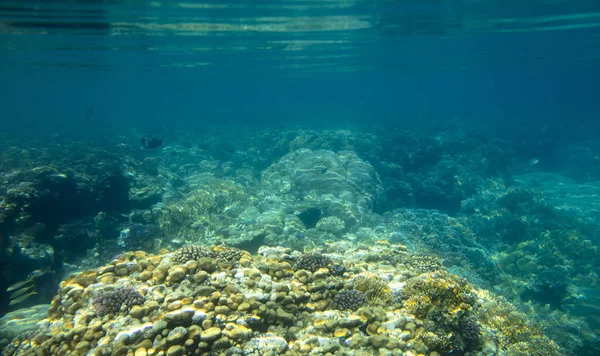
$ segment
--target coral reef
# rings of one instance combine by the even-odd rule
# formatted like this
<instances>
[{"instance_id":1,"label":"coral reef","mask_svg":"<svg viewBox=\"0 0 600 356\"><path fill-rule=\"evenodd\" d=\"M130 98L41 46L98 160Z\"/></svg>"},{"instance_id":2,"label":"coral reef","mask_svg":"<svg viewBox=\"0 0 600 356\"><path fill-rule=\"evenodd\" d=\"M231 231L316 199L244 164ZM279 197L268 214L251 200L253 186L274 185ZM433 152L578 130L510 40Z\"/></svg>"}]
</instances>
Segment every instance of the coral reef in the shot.
<instances>
[{"instance_id":1,"label":"coral reef","mask_svg":"<svg viewBox=\"0 0 600 356\"><path fill-rule=\"evenodd\" d=\"M332 304L333 309L345 310L349 310L354 311L361 307L368 302L367 296L363 293L357 290L343 290L336 295L333 299Z\"/></svg>"},{"instance_id":2,"label":"coral reef","mask_svg":"<svg viewBox=\"0 0 600 356\"><path fill-rule=\"evenodd\" d=\"M160 239L160 231L157 225L134 223L127 229L121 232L118 242L119 246L126 248L128 250L136 250L153 251L158 244L157 239Z\"/></svg>"},{"instance_id":3,"label":"coral reef","mask_svg":"<svg viewBox=\"0 0 600 356\"><path fill-rule=\"evenodd\" d=\"M563 354L594 355L600 347L599 229L598 143L593 134L580 141L561 138L555 127L538 133L530 127L522 137L450 124L426 128L417 127L358 130L255 129L237 128L178 131L159 151L138 150L139 140L128 133L91 141L50 138L28 140L2 136L0 150L0 292L47 271L33 286L1 293L2 312L50 301L60 280L70 273L79 273L79 282L68 276L44 326L52 329L47 340L38 329L21 333L13 342L16 346L66 343L65 350L81 343L79 354L98 347L114 341L117 333L138 324L146 349L187 353L186 344L172 341L183 337L203 352L270 350L280 354L309 348L325 353L380 349L421 353L553 354L556 349L529 320L538 319L546 335L561 345ZM103 315L116 332L90 328L90 321L100 321L93 308L94 297L130 285L144 295L143 305L132 306L129 312ZM468 280L470 285L495 291L519 307L520 311L503 309L507 304L471 287L479 300L474 305L469 298L460 303L455 294L438 290L439 298L419 290L418 286L434 291L447 283L470 295L455 274ZM200 309L213 324L175 323L156 332L144 329L177 309L177 301L197 314ZM331 308L335 299L362 292L368 301L355 310ZM254 283L257 302L223 289L223 279L242 290ZM256 317L243 326L251 330L240 340L225 335L239 330L233 316ZM221 329L218 339L207 341L197 335L213 327ZM445 303L461 306L459 314L449 314ZM82 334L70 332L73 323L88 329ZM135 343L128 340L121 350L133 353ZM380 282L369 289L354 282ZM488 319L495 307L502 318ZM414 301L407 290L424 296ZM218 292L227 299L209 297Z\"/></svg>"},{"instance_id":4,"label":"coral reef","mask_svg":"<svg viewBox=\"0 0 600 356\"><path fill-rule=\"evenodd\" d=\"M322 268L328 269L333 263L332 259L323 255L319 254L307 254L309 255L304 255L300 257L297 263L295 264L294 269L298 270L302 269L307 270L313 273Z\"/></svg>"},{"instance_id":5,"label":"coral reef","mask_svg":"<svg viewBox=\"0 0 600 356\"><path fill-rule=\"evenodd\" d=\"M114 314L122 311L127 312L135 305L140 305L144 303L144 297L133 287L128 286L124 287L120 287L113 291L103 293L96 298L93 303L94 308L99 316L103 316L107 314Z\"/></svg>"},{"instance_id":6,"label":"coral reef","mask_svg":"<svg viewBox=\"0 0 600 356\"><path fill-rule=\"evenodd\" d=\"M361 292L371 304L387 304L392 300L391 289L385 280L378 276L370 273L367 274L359 275L352 280L352 284L354 289Z\"/></svg>"},{"instance_id":7,"label":"coral reef","mask_svg":"<svg viewBox=\"0 0 600 356\"><path fill-rule=\"evenodd\" d=\"M326 233L337 235L343 232L345 228L345 223L340 218L333 216L329 216L331 217L326 217L319 220L316 225L317 229Z\"/></svg>"},{"instance_id":8,"label":"coral reef","mask_svg":"<svg viewBox=\"0 0 600 356\"><path fill-rule=\"evenodd\" d=\"M176 247L176 243L182 244L199 243L217 243L223 240L233 243L239 243L252 238L245 235L244 226L253 223L252 219L246 220L240 220L243 214L255 199L240 185L230 180L217 178L210 176L194 177L190 183L197 186L182 200L174 200L164 205L157 213L157 220L163 234L172 238L168 243Z\"/></svg>"},{"instance_id":9,"label":"coral reef","mask_svg":"<svg viewBox=\"0 0 600 356\"><path fill-rule=\"evenodd\" d=\"M347 226L353 226L362 212L371 210L379 205L384 199L384 192L377 174L369 163L362 160L354 153L349 151L334 152L325 150L313 151L309 149L299 149L288 154L262 172L262 182L265 188L293 204L298 201L312 202L312 207L321 208L327 216L339 217Z\"/></svg>"},{"instance_id":10,"label":"coral reef","mask_svg":"<svg viewBox=\"0 0 600 356\"><path fill-rule=\"evenodd\" d=\"M189 245L191 246L186 246L177 250L173 258L177 263L185 263L189 261L197 261L203 258L217 259L218 261L235 262L248 253L237 248L225 246L214 246L211 248L200 245Z\"/></svg>"},{"instance_id":11,"label":"coral reef","mask_svg":"<svg viewBox=\"0 0 600 356\"><path fill-rule=\"evenodd\" d=\"M481 352L485 349L515 354L524 350L544 350L549 355L558 355L556 346L525 318L504 301L474 288L461 279L446 272L422 273L398 264L392 268L363 260L367 249L381 254L390 248L386 245L348 248L343 255L350 270L336 277L323 268L310 271L303 269L294 270L288 261L297 253L281 247L262 247L257 255L244 254L235 266L219 263L208 264L201 262L204 258L176 262L175 253L164 251L160 256L141 252L125 253L107 265L72 275L63 281L45 319L39 322L36 329L19 334L4 350L5 355L78 353L125 355L129 353L178 355L198 353L255 354L282 354L289 355L349 353L423 354L435 351L440 355L466 351ZM403 305L381 298L378 305L367 305L367 296L357 289L346 289L346 284L373 292L401 288ZM220 245L208 248L214 252L219 251ZM386 274L389 282L377 278Z\"/></svg>"}]
</instances>

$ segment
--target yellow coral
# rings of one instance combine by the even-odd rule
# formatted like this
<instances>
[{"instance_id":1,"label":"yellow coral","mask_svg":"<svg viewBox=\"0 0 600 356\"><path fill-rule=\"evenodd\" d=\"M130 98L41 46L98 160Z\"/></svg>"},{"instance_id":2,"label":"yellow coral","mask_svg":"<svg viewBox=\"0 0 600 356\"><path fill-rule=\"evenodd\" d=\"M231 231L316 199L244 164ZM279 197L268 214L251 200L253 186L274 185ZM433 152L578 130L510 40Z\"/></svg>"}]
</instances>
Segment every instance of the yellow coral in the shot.
<instances>
[{"instance_id":1,"label":"yellow coral","mask_svg":"<svg viewBox=\"0 0 600 356\"><path fill-rule=\"evenodd\" d=\"M358 276L353 280L353 288L363 293L368 299L370 304L385 304L391 301L392 298L391 294L391 290L386 281L374 274L370 273L366 273Z\"/></svg>"}]
</instances>

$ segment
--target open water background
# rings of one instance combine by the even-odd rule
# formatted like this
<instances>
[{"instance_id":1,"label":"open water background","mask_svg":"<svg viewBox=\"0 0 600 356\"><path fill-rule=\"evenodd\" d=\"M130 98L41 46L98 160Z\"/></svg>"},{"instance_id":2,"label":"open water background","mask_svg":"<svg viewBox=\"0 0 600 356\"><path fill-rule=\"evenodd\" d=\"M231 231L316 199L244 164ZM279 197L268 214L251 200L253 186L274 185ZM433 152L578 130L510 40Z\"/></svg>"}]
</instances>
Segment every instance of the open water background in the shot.
<instances>
[{"instance_id":1,"label":"open water background","mask_svg":"<svg viewBox=\"0 0 600 356\"><path fill-rule=\"evenodd\" d=\"M454 120L512 125L515 120L538 121L540 126L565 121L587 126L597 122L600 105L597 95L600 81L600 4L596 1L501 1L327 1L217 1L213 2L107 1L3 1L0 5L0 115L4 129L20 134L85 133L133 127L149 128L166 122L175 126L203 126L217 122L251 124L299 124L307 126L327 126L351 123L368 126L378 123L444 122ZM91 120L85 113L93 107Z\"/></svg>"}]
</instances>

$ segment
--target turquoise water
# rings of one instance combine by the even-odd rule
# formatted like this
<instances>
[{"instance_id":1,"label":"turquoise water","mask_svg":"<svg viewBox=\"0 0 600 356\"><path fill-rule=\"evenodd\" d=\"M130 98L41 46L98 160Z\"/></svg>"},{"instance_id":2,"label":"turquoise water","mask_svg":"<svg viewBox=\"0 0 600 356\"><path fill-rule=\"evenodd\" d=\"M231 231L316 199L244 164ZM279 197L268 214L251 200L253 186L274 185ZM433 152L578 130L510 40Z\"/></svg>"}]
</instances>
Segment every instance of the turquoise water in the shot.
<instances>
[{"instance_id":1,"label":"turquoise water","mask_svg":"<svg viewBox=\"0 0 600 356\"><path fill-rule=\"evenodd\" d=\"M94 1L90 2L3 2L0 9L2 49L1 117L18 117L31 129L67 131L82 120L88 108L94 107L94 121L104 121L103 127L151 125L166 120L188 125L205 124L216 119L246 123L349 123L457 119L492 122L520 119L595 121L598 105L595 96L598 80L598 4L594 1L539 1L527 6L519 2L405 1L359 1L187 2Z\"/></svg>"},{"instance_id":2,"label":"turquoise water","mask_svg":"<svg viewBox=\"0 0 600 356\"><path fill-rule=\"evenodd\" d=\"M510 301L540 325L570 356L600 354L600 277L600 83L600 3L596 1L384 1L217 1L213 2L91 1L0 1L0 314L51 302L60 281L72 272L97 267L128 250L174 250L193 243L225 243L256 253L259 244L284 246L298 251L323 248L327 241L372 245L381 240L404 245L412 253L438 256L447 270ZM148 137L161 142L154 147L146 144ZM0 321L0 346L6 336Z\"/></svg>"}]
</instances>

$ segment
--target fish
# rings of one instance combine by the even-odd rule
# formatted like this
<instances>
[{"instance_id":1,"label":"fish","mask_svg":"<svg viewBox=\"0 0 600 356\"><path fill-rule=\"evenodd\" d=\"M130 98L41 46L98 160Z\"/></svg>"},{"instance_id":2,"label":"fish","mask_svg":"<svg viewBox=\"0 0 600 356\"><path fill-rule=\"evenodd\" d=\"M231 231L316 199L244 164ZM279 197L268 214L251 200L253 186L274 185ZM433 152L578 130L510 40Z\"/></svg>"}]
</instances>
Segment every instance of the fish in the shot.
<instances>
[{"instance_id":1,"label":"fish","mask_svg":"<svg viewBox=\"0 0 600 356\"><path fill-rule=\"evenodd\" d=\"M34 284L32 284L20 289L19 289L15 291L11 294L11 299L17 298L18 297L35 288L37 286Z\"/></svg>"},{"instance_id":2,"label":"fish","mask_svg":"<svg viewBox=\"0 0 600 356\"><path fill-rule=\"evenodd\" d=\"M50 266L45 268L32 271L25 280L15 283L10 286L6 289L7 292L11 292L11 301L18 299L26 293L26 292L31 291L35 294L37 293L35 289L36 287L35 281L36 279L45 275L51 270ZM32 295L30 293L26 295ZM14 304L19 303L18 301Z\"/></svg>"},{"instance_id":3,"label":"fish","mask_svg":"<svg viewBox=\"0 0 600 356\"><path fill-rule=\"evenodd\" d=\"M23 287L28 285L34 282L34 280L28 278L28 279L16 283L8 287L6 291L9 292L19 289L23 288Z\"/></svg>"},{"instance_id":4,"label":"fish","mask_svg":"<svg viewBox=\"0 0 600 356\"><path fill-rule=\"evenodd\" d=\"M31 292L20 296L18 298L12 299L11 300L9 304L9 306L16 305L14 304L19 304L26 300L30 297L37 294L37 290L36 292L35 290Z\"/></svg>"},{"instance_id":5,"label":"fish","mask_svg":"<svg viewBox=\"0 0 600 356\"><path fill-rule=\"evenodd\" d=\"M528 163L529 163L530 166L533 166L539 163L539 159L535 158L531 158L533 159L530 159Z\"/></svg>"},{"instance_id":6,"label":"fish","mask_svg":"<svg viewBox=\"0 0 600 356\"><path fill-rule=\"evenodd\" d=\"M89 122L92 117L94 112L94 108L92 107L90 107L85 113L85 118L84 122Z\"/></svg>"},{"instance_id":7,"label":"fish","mask_svg":"<svg viewBox=\"0 0 600 356\"><path fill-rule=\"evenodd\" d=\"M163 140L152 136L146 135L145 134L142 138L142 144L144 148L150 148L148 149L156 148L162 145Z\"/></svg>"},{"instance_id":8,"label":"fish","mask_svg":"<svg viewBox=\"0 0 600 356\"><path fill-rule=\"evenodd\" d=\"M35 270L29 274L28 279L33 279L38 278L46 274L50 271L51 267L49 265L47 268Z\"/></svg>"}]
</instances>

